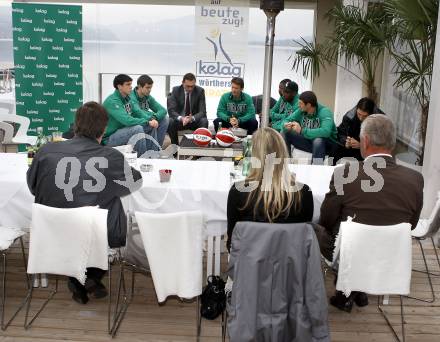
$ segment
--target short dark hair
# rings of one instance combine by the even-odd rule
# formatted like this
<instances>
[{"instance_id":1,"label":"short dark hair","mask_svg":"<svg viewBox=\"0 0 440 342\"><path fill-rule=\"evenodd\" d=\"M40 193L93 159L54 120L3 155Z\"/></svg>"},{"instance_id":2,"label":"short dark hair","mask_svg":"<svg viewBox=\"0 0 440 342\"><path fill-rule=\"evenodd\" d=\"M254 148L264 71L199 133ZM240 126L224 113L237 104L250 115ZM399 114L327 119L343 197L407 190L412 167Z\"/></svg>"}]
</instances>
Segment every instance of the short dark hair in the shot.
<instances>
[{"instance_id":1,"label":"short dark hair","mask_svg":"<svg viewBox=\"0 0 440 342\"><path fill-rule=\"evenodd\" d=\"M145 74L143 75L141 75L137 80L137 85L141 87L144 87L146 83L147 84L149 85L154 83L152 78L149 76Z\"/></svg>"},{"instance_id":2,"label":"short dark hair","mask_svg":"<svg viewBox=\"0 0 440 342\"><path fill-rule=\"evenodd\" d=\"M280 81L280 85L287 86L285 85L289 82L291 82L291 80L286 78L287 79L284 79Z\"/></svg>"},{"instance_id":3,"label":"short dark hair","mask_svg":"<svg viewBox=\"0 0 440 342\"><path fill-rule=\"evenodd\" d=\"M115 89L118 89L117 85L122 85L126 82L128 82L132 81L132 78L129 76L125 74L119 74L114 78L113 85Z\"/></svg>"},{"instance_id":4,"label":"short dark hair","mask_svg":"<svg viewBox=\"0 0 440 342\"><path fill-rule=\"evenodd\" d=\"M194 74L192 73L186 73L183 77L182 83L183 82L186 80L191 81L196 81L196 78Z\"/></svg>"},{"instance_id":5,"label":"short dark hair","mask_svg":"<svg viewBox=\"0 0 440 342\"><path fill-rule=\"evenodd\" d=\"M314 92L310 91L306 91L300 94L299 99L300 100L305 104L307 104L309 103L314 107L316 108L318 103L317 100L317 98Z\"/></svg>"},{"instance_id":6,"label":"short dark hair","mask_svg":"<svg viewBox=\"0 0 440 342\"><path fill-rule=\"evenodd\" d=\"M299 88L297 83L293 81L290 81L285 84L285 89L286 91L290 91L296 93L298 93L298 90Z\"/></svg>"},{"instance_id":7,"label":"short dark hair","mask_svg":"<svg viewBox=\"0 0 440 342\"><path fill-rule=\"evenodd\" d=\"M84 104L77 109L75 117L74 128L74 132L76 136L87 137L93 139L97 139L103 135L107 125L108 121L108 114L105 108L101 105L96 102L91 101Z\"/></svg>"},{"instance_id":8,"label":"short dark hair","mask_svg":"<svg viewBox=\"0 0 440 342\"><path fill-rule=\"evenodd\" d=\"M231 83L233 83L240 86L242 90L244 87L244 80L242 78L238 77L234 77L233 79L232 77Z\"/></svg>"},{"instance_id":9,"label":"short dark hair","mask_svg":"<svg viewBox=\"0 0 440 342\"><path fill-rule=\"evenodd\" d=\"M374 114L374 113L376 106L375 102L371 99L367 97L363 97L365 98L361 98L357 104L356 108L368 113L369 115Z\"/></svg>"}]
</instances>

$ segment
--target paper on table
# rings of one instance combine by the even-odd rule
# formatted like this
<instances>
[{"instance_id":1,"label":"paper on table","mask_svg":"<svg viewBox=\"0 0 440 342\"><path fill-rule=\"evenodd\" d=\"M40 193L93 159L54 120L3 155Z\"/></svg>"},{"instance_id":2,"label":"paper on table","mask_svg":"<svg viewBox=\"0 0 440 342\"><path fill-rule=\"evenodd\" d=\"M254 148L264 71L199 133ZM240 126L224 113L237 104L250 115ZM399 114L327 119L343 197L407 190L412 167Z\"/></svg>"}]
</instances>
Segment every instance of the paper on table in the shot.
<instances>
[{"instance_id":1,"label":"paper on table","mask_svg":"<svg viewBox=\"0 0 440 342\"><path fill-rule=\"evenodd\" d=\"M192 140L193 138L193 134L184 134L184 136L188 139Z\"/></svg>"}]
</instances>

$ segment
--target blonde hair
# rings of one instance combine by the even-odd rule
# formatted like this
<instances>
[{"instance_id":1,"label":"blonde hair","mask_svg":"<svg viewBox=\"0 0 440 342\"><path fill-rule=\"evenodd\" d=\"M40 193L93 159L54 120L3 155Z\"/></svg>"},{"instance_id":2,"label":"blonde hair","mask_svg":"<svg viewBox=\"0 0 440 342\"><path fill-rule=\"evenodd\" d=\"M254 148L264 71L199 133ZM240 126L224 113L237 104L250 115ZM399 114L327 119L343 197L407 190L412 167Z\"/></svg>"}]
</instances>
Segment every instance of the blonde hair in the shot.
<instances>
[{"instance_id":1,"label":"blonde hair","mask_svg":"<svg viewBox=\"0 0 440 342\"><path fill-rule=\"evenodd\" d=\"M272 223L279 217L283 215L287 217L293 204L296 213L300 209L301 201L301 197L299 189L296 184L294 175L288 170L288 154L285 142L282 136L278 132L271 128L261 128L254 133L252 139L252 158L256 158L260 165L252 165L248 176L244 182L258 182L258 187L249 193L245 204L242 209L254 206L254 218L258 216L259 203L263 202L263 215ZM280 158L280 162L274 162L274 158ZM271 175L266 174L274 168Z\"/></svg>"}]
</instances>

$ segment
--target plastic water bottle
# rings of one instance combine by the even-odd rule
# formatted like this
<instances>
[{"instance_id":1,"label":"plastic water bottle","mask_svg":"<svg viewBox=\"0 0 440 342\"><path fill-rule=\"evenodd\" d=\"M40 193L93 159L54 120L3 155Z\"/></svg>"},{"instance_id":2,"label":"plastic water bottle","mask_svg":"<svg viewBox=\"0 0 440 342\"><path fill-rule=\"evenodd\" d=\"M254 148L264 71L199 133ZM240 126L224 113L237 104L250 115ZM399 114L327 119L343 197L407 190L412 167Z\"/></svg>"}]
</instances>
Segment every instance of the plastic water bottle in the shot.
<instances>
[{"instance_id":1,"label":"plastic water bottle","mask_svg":"<svg viewBox=\"0 0 440 342\"><path fill-rule=\"evenodd\" d=\"M251 164L250 158L251 158L252 143L251 138L248 137L243 140L243 153L244 159L243 157L242 171L242 175L246 177L249 175Z\"/></svg>"},{"instance_id":2,"label":"plastic water bottle","mask_svg":"<svg viewBox=\"0 0 440 342\"><path fill-rule=\"evenodd\" d=\"M33 159L35 155L35 147L33 146L28 146L27 149L27 162L29 167L32 163Z\"/></svg>"},{"instance_id":3,"label":"plastic water bottle","mask_svg":"<svg viewBox=\"0 0 440 342\"><path fill-rule=\"evenodd\" d=\"M47 138L44 134L43 127L37 127L37 134L36 149L37 150L42 147L42 146L48 142Z\"/></svg>"}]
</instances>

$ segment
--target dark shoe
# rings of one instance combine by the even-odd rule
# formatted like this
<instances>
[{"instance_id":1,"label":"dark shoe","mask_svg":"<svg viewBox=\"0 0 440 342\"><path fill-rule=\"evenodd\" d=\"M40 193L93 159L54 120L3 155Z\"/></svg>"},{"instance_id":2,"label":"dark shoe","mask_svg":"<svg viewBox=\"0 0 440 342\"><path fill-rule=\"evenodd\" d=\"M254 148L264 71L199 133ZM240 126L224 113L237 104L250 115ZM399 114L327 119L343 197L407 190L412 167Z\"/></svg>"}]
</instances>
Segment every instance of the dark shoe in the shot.
<instances>
[{"instance_id":1,"label":"dark shoe","mask_svg":"<svg viewBox=\"0 0 440 342\"><path fill-rule=\"evenodd\" d=\"M106 297L108 294L107 290L100 280L93 279L87 278L85 284L85 288L89 294L92 294L96 299L100 299Z\"/></svg>"},{"instance_id":2,"label":"dark shoe","mask_svg":"<svg viewBox=\"0 0 440 342\"><path fill-rule=\"evenodd\" d=\"M369 304L368 300L368 296L366 293L362 292L356 292L354 299L355 304L359 307L363 307L368 305Z\"/></svg>"},{"instance_id":3,"label":"dark shoe","mask_svg":"<svg viewBox=\"0 0 440 342\"><path fill-rule=\"evenodd\" d=\"M67 284L69 289L72 293L72 299L76 302L80 304L86 304L89 300L86 289L79 282L77 283L69 279Z\"/></svg>"},{"instance_id":4,"label":"dark shoe","mask_svg":"<svg viewBox=\"0 0 440 342\"><path fill-rule=\"evenodd\" d=\"M353 297L355 296L349 295L351 296L347 298L342 292L338 291L336 291L336 295L330 298L330 303L333 307L334 306L340 310L345 311L349 313L351 312L353 305Z\"/></svg>"}]
</instances>

